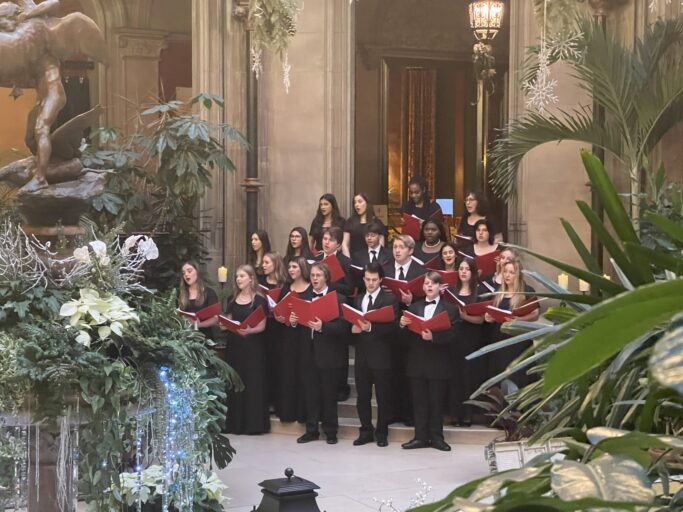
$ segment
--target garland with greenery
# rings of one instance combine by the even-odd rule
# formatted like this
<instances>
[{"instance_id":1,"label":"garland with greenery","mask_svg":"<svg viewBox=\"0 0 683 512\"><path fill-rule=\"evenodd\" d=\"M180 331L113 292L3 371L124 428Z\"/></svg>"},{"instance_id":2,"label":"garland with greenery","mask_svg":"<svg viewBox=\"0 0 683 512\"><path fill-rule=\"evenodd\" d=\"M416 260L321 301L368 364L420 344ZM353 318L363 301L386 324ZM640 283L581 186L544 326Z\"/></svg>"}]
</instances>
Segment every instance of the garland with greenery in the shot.
<instances>
[{"instance_id":1,"label":"garland with greenery","mask_svg":"<svg viewBox=\"0 0 683 512\"><path fill-rule=\"evenodd\" d=\"M84 224L85 238L69 257L60 256L27 235L10 218L4 221L0 230L0 289L13 298L4 303L0 320L0 410L5 417L31 415L26 426L31 433L39 425L41 435L57 435L68 450L80 452L78 491L90 511L121 510L130 499L130 479L140 480L144 467L165 462L168 467L188 467L187 475L171 471L165 475L166 500L172 505L180 496L178 489L184 485L194 502L194 510L223 510L215 478L205 471L206 463L225 468L235 452L221 432L225 419L227 386L242 386L237 374L213 352L212 343L175 314L176 300L174 294L162 296L150 292L141 280L145 266L159 254L151 238L133 235L121 243L118 229L100 234L92 224ZM177 376L175 385L192 398L186 413L191 416L196 437L183 453L168 453L163 442L173 418L173 406L159 381L163 367ZM0 467L9 468L32 447L8 432L0 437ZM0 488L15 489L6 479L18 477L11 471L0 473ZM135 486L136 500L147 501L144 485Z\"/></svg>"}]
</instances>

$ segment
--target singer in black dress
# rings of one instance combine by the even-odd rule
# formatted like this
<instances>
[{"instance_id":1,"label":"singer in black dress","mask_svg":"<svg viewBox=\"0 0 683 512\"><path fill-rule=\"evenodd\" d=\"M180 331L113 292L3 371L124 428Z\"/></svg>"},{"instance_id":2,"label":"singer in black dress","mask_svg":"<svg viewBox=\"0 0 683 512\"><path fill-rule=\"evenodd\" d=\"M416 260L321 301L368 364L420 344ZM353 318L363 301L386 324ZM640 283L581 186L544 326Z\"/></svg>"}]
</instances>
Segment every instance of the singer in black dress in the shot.
<instances>
[{"instance_id":1,"label":"singer in black dress","mask_svg":"<svg viewBox=\"0 0 683 512\"><path fill-rule=\"evenodd\" d=\"M244 390L239 392L228 390L227 432L235 434L258 434L270 432L267 391L266 344L264 333L266 323L265 318L259 325L244 332L245 336L228 333L227 350L227 361L239 375L245 386ZM267 311L267 301L259 291L257 279L254 269L249 265L241 265L235 273L235 295L226 308L225 316L241 322L257 309L262 308Z\"/></svg>"},{"instance_id":2,"label":"singer in black dress","mask_svg":"<svg viewBox=\"0 0 683 512\"><path fill-rule=\"evenodd\" d=\"M408 183L408 200L400 209L401 214L415 215L421 219L426 220L432 217L438 218L442 218L441 208L436 202L431 200L426 181L422 176L413 176Z\"/></svg>"},{"instance_id":3,"label":"singer in black dress","mask_svg":"<svg viewBox=\"0 0 683 512\"><path fill-rule=\"evenodd\" d=\"M359 193L354 196L353 201L353 212L346 222L344 228L344 236L342 246L342 252L348 257L352 257L354 253L368 249L365 239L366 229L370 222L377 222L381 224L383 228L381 235L381 245L383 245L388 235L386 227L379 218L375 214L373 205L369 201L367 195L363 193Z\"/></svg>"},{"instance_id":4,"label":"singer in black dress","mask_svg":"<svg viewBox=\"0 0 683 512\"><path fill-rule=\"evenodd\" d=\"M182 275L179 288L178 308L184 311L195 313L218 302L218 297L214 290L206 286L200 274L198 265L196 263L187 261L181 267ZM214 326L217 324L217 318L215 317L199 322L197 325L198 330L204 334L207 338L214 340L215 336Z\"/></svg>"},{"instance_id":5,"label":"singer in black dress","mask_svg":"<svg viewBox=\"0 0 683 512\"><path fill-rule=\"evenodd\" d=\"M483 347L484 317L469 316L463 308L459 306L459 317L455 327L455 342L451 346L454 373L450 390L450 409L454 425L469 427L472 423L473 407L464 403L486 378L486 358L481 357L468 361L466 356ZM459 282L449 290L465 304L473 304L479 302L479 294L486 292L479 287L478 278L478 273L475 262L467 258L462 258L458 263Z\"/></svg>"},{"instance_id":6,"label":"singer in black dress","mask_svg":"<svg viewBox=\"0 0 683 512\"><path fill-rule=\"evenodd\" d=\"M501 309L512 311L534 296L535 290L530 286L526 284L523 278L521 265L519 261L513 261L505 264L503 268L503 283L498 291L494 300L494 306ZM496 375L502 372L531 345L531 340L491 352L489 359L490 367L489 371L491 376ZM502 332L500 323L496 323L490 315L485 314L485 321L491 325L490 330L491 335L490 342L494 343L511 337ZM507 378L521 388L532 381L523 369ZM526 315L512 318L516 320L529 321L536 321L541 313L538 304L535 309Z\"/></svg>"},{"instance_id":7,"label":"singer in black dress","mask_svg":"<svg viewBox=\"0 0 683 512\"><path fill-rule=\"evenodd\" d=\"M311 224L309 231L309 242L311 250L322 251L322 240L324 232L328 228L335 227L344 228L346 221L341 215L336 197L333 194L328 193L321 195L317 212Z\"/></svg>"},{"instance_id":8,"label":"singer in black dress","mask_svg":"<svg viewBox=\"0 0 683 512\"><path fill-rule=\"evenodd\" d=\"M462 216L458 229L458 235L468 237L474 241L475 235L475 223L480 220L489 219L494 227L493 231L495 242L503 242L503 235L497 227L497 224L488 212L488 203L484 195L476 191L470 191L466 194L465 205L465 215Z\"/></svg>"},{"instance_id":9,"label":"singer in black dress","mask_svg":"<svg viewBox=\"0 0 683 512\"><path fill-rule=\"evenodd\" d=\"M283 325L283 335L280 341L280 368L276 399L276 410L281 422L297 422L304 423L306 418L305 411L303 373L300 355L302 350L301 345L306 336L310 334L310 329L304 325L290 326L288 318L275 316L276 320ZM295 292L299 297L307 297L311 295L310 268L307 258L300 256L292 259L288 265L289 281L283 286L280 297L280 301L291 292Z\"/></svg>"}]
</instances>

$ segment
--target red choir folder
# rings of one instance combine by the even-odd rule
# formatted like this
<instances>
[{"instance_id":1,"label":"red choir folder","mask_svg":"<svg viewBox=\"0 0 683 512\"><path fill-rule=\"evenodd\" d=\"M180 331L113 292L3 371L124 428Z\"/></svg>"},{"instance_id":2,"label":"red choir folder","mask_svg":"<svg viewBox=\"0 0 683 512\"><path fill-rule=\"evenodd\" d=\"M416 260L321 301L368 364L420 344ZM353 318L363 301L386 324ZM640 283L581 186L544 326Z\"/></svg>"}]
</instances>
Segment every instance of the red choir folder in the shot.
<instances>
[{"instance_id":1,"label":"red choir folder","mask_svg":"<svg viewBox=\"0 0 683 512\"><path fill-rule=\"evenodd\" d=\"M216 303L211 305L194 313L186 311L180 309L176 309L177 314L185 317L194 322L203 321L218 315L221 313L221 306L220 301Z\"/></svg>"},{"instance_id":2,"label":"red choir folder","mask_svg":"<svg viewBox=\"0 0 683 512\"><path fill-rule=\"evenodd\" d=\"M394 313L394 308L391 306L385 306L379 309L371 310L364 314L359 310L352 307L346 304L342 304L342 312L345 320L352 324L356 324L359 320L377 323L390 323L395 320Z\"/></svg>"},{"instance_id":3,"label":"red choir folder","mask_svg":"<svg viewBox=\"0 0 683 512\"><path fill-rule=\"evenodd\" d=\"M267 287L263 285L259 285L261 289L261 290L264 294L266 296L276 303L278 302L282 290L281 286L280 288L276 288L270 289Z\"/></svg>"},{"instance_id":4,"label":"red choir folder","mask_svg":"<svg viewBox=\"0 0 683 512\"><path fill-rule=\"evenodd\" d=\"M321 261L321 262L326 264L329 268L331 276L331 283L336 282L345 277L345 273L335 253L331 255L326 257Z\"/></svg>"},{"instance_id":5,"label":"red choir folder","mask_svg":"<svg viewBox=\"0 0 683 512\"><path fill-rule=\"evenodd\" d=\"M241 322L234 320L222 315L218 316L219 324L224 327L229 331L244 337L244 335L240 330L249 327L253 328L265 319L265 313L262 307L259 307L252 312L248 317Z\"/></svg>"},{"instance_id":6,"label":"red choir folder","mask_svg":"<svg viewBox=\"0 0 683 512\"><path fill-rule=\"evenodd\" d=\"M275 317L283 317L285 320L285 325L290 325L289 320L290 315L292 307L291 305L294 298L298 297L298 294L294 291L290 291L272 308L272 312Z\"/></svg>"},{"instance_id":7,"label":"red choir folder","mask_svg":"<svg viewBox=\"0 0 683 512\"><path fill-rule=\"evenodd\" d=\"M403 314L411 319L411 323L406 326L407 329L419 335L425 330L429 329L433 332L440 332L445 331L451 328L450 318L446 311L442 311L428 320L424 318L407 311Z\"/></svg>"},{"instance_id":8,"label":"red choir folder","mask_svg":"<svg viewBox=\"0 0 683 512\"><path fill-rule=\"evenodd\" d=\"M442 278L443 283L449 286L453 286L458 283L459 279L459 274L455 271L451 271L435 270Z\"/></svg>"},{"instance_id":9,"label":"red choir folder","mask_svg":"<svg viewBox=\"0 0 683 512\"><path fill-rule=\"evenodd\" d=\"M382 285L392 293L400 300L401 296L400 290L403 290L404 293L411 292L414 296L421 297L425 296L423 289L425 276L424 274L410 281L404 281L387 277L383 278Z\"/></svg>"},{"instance_id":10,"label":"red choir folder","mask_svg":"<svg viewBox=\"0 0 683 512\"><path fill-rule=\"evenodd\" d=\"M464 310L469 316L484 316L485 313L488 312L487 308L493 304L493 300L467 304L459 299L451 290L446 290L443 296L446 301L455 304Z\"/></svg>"},{"instance_id":11,"label":"red choir folder","mask_svg":"<svg viewBox=\"0 0 683 512\"><path fill-rule=\"evenodd\" d=\"M421 229L422 224L424 220L414 215L410 215L404 213L402 217L404 223L401 229L401 233L407 235L411 236L416 241L420 239Z\"/></svg>"},{"instance_id":12,"label":"red choir folder","mask_svg":"<svg viewBox=\"0 0 683 512\"><path fill-rule=\"evenodd\" d=\"M476 256L475 259L476 264L481 276L487 276L495 274L498 260L501 251L497 250L482 256Z\"/></svg>"},{"instance_id":13,"label":"red choir folder","mask_svg":"<svg viewBox=\"0 0 683 512\"><path fill-rule=\"evenodd\" d=\"M538 303L543 299L533 299L510 311L498 308L491 305L486 308L486 312L498 323L503 323L512 320L516 317L524 316L532 312L540 307Z\"/></svg>"},{"instance_id":14,"label":"red choir folder","mask_svg":"<svg viewBox=\"0 0 683 512\"><path fill-rule=\"evenodd\" d=\"M439 271L441 268L442 263L439 255L436 256L428 260L427 262L423 263L423 266L429 270Z\"/></svg>"},{"instance_id":15,"label":"red choir folder","mask_svg":"<svg viewBox=\"0 0 683 512\"><path fill-rule=\"evenodd\" d=\"M310 322L318 318L324 322L332 321L339 317L339 305L336 291L333 291L313 301L306 301L297 297L291 300L291 307L293 312L297 315L299 324L306 325Z\"/></svg>"}]
</instances>

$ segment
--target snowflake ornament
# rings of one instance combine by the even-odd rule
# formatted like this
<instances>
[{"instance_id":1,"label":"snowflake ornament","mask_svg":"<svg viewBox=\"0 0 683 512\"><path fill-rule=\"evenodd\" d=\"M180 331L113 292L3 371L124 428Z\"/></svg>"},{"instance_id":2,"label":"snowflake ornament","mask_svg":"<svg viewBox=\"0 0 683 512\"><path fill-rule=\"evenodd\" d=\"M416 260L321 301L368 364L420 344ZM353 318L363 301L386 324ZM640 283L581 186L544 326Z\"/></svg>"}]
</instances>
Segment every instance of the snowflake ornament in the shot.
<instances>
[{"instance_id":1,"label":"snowflake ornament","mask_svg":"<svg viewBox=\"0 0 683 512\"><path fill-rule=\"evenodd\" d=\"M583 53L581 49L581 42L583 38L583 32L571 32L569 33L559 33L549 38L546 43L546 47L550 56L551 55L559 60L580 61L583 57Z\"/></svg>"},{"instance_id":2,"label":"snowflake ornament","mask_svg":"<svg viewBox=\"0 0 683 512\"><path fill-rule=\"evenodd\" d=\"M548 48L544 47L539 54L539 66L536 74L534 80L527 83L527 88L528 92L527 97L526 106L543 114L548 106L558 103L559 99L555 92L558 83L556 79L552 79L550 75L549 61L550 55Z\"/></svg>"}]
</instances>

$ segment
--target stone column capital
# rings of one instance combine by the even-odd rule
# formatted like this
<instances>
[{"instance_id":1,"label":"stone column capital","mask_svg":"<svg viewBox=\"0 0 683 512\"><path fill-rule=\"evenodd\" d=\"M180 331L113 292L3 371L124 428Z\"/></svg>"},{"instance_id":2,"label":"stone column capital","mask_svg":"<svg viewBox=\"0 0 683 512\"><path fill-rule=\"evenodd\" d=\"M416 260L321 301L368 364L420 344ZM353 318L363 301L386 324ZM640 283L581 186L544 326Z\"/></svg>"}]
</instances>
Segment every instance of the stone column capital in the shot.
<instances>
[{"instance_id":1,"label":"stone column capital","mask_svg":"<svg viewBox=\"0 0 683 512\"><path fill-rule=\"evenodd\" d=\"M119 54L122 58L151 59L158 60L162 49L166 48L167 44L167 33L160 31L143 30L131 28L124 28L117 31L116 35Z\"/></svg>"}]
</instances>

